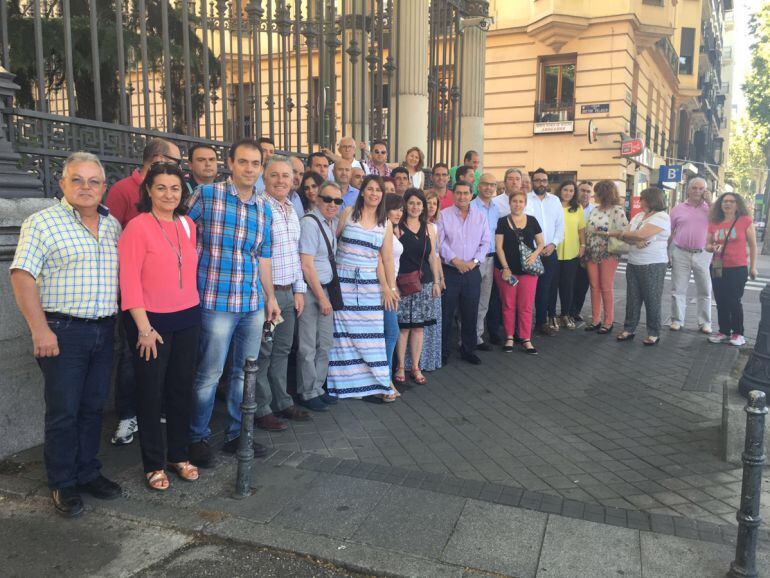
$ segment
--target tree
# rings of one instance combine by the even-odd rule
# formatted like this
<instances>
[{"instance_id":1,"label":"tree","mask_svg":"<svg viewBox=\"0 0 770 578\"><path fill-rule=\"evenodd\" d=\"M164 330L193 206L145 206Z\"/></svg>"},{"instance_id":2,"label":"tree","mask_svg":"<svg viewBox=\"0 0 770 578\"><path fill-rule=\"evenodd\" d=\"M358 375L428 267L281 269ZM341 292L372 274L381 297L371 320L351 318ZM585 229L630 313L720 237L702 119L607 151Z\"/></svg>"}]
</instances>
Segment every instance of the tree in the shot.
<instances>
[{"instance_id":1,"label":"tree","mask_svg":"<svg viewBox=\"0 0 770 578\"><path fill-rule=\"evenodd\" d=\"M747 100L747 108L749 123L759 136L764 158L763 165L770 168L770 141L767 137L770 133L770 1L765 0L760 8L750 21L750 31L753 37L753 41L751 45L751 68L743 85L743 89ZM762 253L766 254L770 252L770 235L765 235ZM770 179L768 179L764 193L765 199L770 199ZM770 203L766 202L765 206L770 208ZM768 221L767 215L764 220Z\"/></svg>"},{"instance_id":2,"label":"tree","mask_svg":"<svg viewBox=\"0 0 770 578\"><path fill-rule=\"evenodd\" d=\"M196 19L190 16L189 55L183 53L183 28L181 5L169 5L169 38L171 57L172 112L176 129L184 126L184 93L183 70L185 58L190 60L193 119L201 118L206 96L203 92L202 60L209 57L210 85L213 90L219 86L219 68L215 55L209 50L205 50L195 31ZM8 10L11 70L21 88L17 95L19 106L33 108L37 100L35 50L33 17L19 0L8 0ZM71 27L73 70L76 104L73 116L94 119L96 113L91 46L91 31L88 0L71 0ZM123 3L119 0L96 0L102 104L102 117L105 122L119 122L119 84L115 10ZM49 94L65 86L64 21L57 11L51 8L42 17L45 78ZM161 3L169 0L147 0L147 41L149 62L144 64L151 74L162 74L162 55ZM135 10L124 16L123 36L126 54L139 56L140 52L139 14ZM127 62L127 68L135 69L135 62Z\"/></svg>"},{"instance_id":3,"label":"tree","mask_svg":"<svg viewBox=\"0 0 770 578\"><path fill-rule=\"evenodd\" d=\"M747 116L743 115L740 119L732 122L729 154L726 181L733 186L735 192L752 198L760 191L760 187L764 184L765 151L763 145L768 139L760 125L752 123Z\"/></svg>"}]
</instances>

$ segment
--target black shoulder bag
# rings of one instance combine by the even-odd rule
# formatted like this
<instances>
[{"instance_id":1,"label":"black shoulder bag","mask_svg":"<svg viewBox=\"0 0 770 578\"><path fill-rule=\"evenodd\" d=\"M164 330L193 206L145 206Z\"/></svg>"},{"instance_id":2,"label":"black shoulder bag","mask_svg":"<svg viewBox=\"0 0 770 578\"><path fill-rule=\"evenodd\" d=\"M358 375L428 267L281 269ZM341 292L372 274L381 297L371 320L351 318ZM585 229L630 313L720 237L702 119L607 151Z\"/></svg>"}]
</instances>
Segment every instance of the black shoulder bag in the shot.
<instances>
[{"instance_id":1,"label":"black shoulder bag","mask_svg":"<svg viewBox=\"0 0 770 578\"><path fill-rule=\"evenodd\" d=\"M322 286L327 290L330 302L334 311L341 311L344 307L340 283L336 268L336 263L331 244L319 219L314 214L308 214L304 217L310 217L316 222L327 246L328 256L332 271L332 277L331 282Z\"/></svg>"}]
</instances>

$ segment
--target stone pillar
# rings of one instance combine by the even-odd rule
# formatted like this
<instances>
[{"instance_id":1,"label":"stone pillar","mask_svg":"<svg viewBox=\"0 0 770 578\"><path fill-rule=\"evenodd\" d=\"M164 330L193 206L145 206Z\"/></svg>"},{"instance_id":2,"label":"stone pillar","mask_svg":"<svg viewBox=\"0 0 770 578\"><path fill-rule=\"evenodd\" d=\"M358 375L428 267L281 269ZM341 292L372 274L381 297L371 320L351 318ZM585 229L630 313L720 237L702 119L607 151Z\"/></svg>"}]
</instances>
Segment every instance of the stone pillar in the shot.
<instances>
[{"instance_id":1,"label":"stone pillar","mask_svg":"<svg viewBox=\"0 0 770 578\"><path fill-rule=\"evenodd\" d=\"M463 156L467 150L476 150L483 156L484 140L485 61L486 45L486 31L477 26L468 26L463 32L462 56L461 61L461 79L460 92L461 96L460 117L460 141L458 162L462 161ZM467 18L486 17L488 12L488 2L473 1L467 3Z\"/></svg>"},{"instance_id":2,"label":"stone pillar","mask_svg":"<svg viewBox=\"0 0 770 578\"><path fill-rule=\"evenodd\" d=\"M397 103L393 103L389 112L392 119L391 127L395 127L398 135L390 137L390 154L392 162L403 160L407 149L415 145L427 153L428 139L428 53L429 26L428 22L429 4L428 0L395 0L397 31L393 33L397 43L395 79L391 79L391 87L396 88Z\"/></svg>"},{"instance_id":3,"label":"stone pillar","mask_svg":"<svg viewBox=\"0 0 770 578\"><path fill-rule=\"evenodd\" d=\"M0 434L0 460L16 452L42 443L44 409L42 375L32 355L32 345L28 328L15 303L10 284L8 268L15 252L20 226L24 219L34 212L52 204L53 199L43 199L43 186L37 175L20 169L18 163L20 158L7 138L8 133L5 116L0 123L0 353ZM14 94L20 88L13 81L14 76L0 66L0 98L4 106L11 106Z\"/></svg>"}]
</instances>

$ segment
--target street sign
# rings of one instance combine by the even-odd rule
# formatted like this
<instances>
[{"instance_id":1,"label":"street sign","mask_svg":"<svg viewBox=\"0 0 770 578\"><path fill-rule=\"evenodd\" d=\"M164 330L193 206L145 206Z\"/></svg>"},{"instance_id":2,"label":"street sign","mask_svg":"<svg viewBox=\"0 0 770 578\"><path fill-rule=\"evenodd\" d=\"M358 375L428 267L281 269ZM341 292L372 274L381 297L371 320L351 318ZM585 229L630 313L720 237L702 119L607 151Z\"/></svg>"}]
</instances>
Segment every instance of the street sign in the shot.
<instances>
[{"instance_id":1,"label":"street sign","mask_svg":"<svg viewBox=\"0 0 770 578\"><path fill-rule=\"evenodd\" d=\"M644 147L641 139L629 139L621 142L621 150L620 155L623 157L630 157L638 155L642 152Z\"/></svg>"},{"instance_id":2,"label":"street sign","mask_svg":"<svg viewBox=\"0 0 770 578\"><path fill-rule=\"evenodd\" d=\"M663 165L659 167L659 177L658 181L661 183L679 183L682 179L682 172L683 168L682 165Z\"/></svg>"},{"instance_id":3,"label":"street sign","mask_svg":"<svg viewBox=\"0 0 770 578\"><path fill-rule=\"evenodd\" d=\"M598 103L596 104L589 104L581 105L581 114L591 114L608 113L610 108L610 103Z\"/></svg>"}]
</instances>

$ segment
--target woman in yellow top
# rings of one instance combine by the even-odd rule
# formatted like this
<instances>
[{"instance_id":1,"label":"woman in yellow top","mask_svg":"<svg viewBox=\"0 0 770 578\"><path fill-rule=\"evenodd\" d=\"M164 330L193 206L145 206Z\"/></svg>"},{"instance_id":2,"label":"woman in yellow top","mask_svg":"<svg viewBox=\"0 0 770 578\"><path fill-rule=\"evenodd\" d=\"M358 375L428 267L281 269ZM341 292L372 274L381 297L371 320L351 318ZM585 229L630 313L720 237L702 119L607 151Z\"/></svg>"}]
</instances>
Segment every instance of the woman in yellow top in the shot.
<instances>
[{"instance_id":1,"label":"woman in yellow top","mask_svg":"<svg viewBox=\"0 0 770 578\"><path fill-rule=\"evenodd\" d=\"M574 286L580 262L585 250L585 220L584 213L576 195L576 182L569 180L561 183L558 188L557 195L561 201L564 213L564 240L557 246L557 253L559 264L556 277L551 286L551 304L555 311L557 292L561 303L561 315L558 322L561 326L571 330L575 329L576 325L570 314L574 292Z\"/></svg>"}]
</instances>

